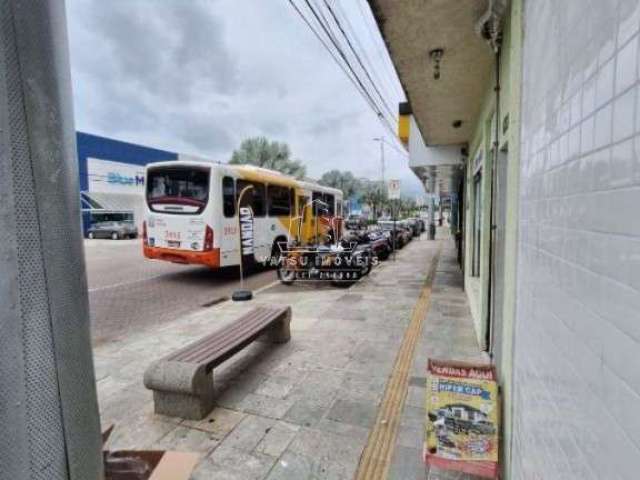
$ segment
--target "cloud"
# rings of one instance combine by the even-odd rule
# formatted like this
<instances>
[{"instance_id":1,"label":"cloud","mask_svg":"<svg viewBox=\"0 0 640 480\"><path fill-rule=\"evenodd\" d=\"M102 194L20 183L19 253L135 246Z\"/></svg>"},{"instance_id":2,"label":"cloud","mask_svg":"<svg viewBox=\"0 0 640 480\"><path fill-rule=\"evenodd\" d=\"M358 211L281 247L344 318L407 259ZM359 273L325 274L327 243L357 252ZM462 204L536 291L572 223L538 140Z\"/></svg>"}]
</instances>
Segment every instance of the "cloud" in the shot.
<instances>
[{"instance_id":1,"label":"cloud","mask_svg":"<svg viewBox=\"0 0 640 480\"><path fill-rule=\"evenodd\" d=\"M356 176L379 177L379 150L372 138L387 133L349 81L286 1L242 0L67 0L76 123L77 129L133 142L209 158L215 161L227 161L235 147L247 136L261 135L290 144L294 155L305 163L310 175L318 177L325 171L335 168L352 170ZM341 4L380 73L389 66L383 65L354 1ZM417 182L406 165L406 160L390 152L387 159L388 179L393 172L410 182ZM394 105L401 100L397 90L387 89L389 103Z\"/></svg>"}]
</instances>

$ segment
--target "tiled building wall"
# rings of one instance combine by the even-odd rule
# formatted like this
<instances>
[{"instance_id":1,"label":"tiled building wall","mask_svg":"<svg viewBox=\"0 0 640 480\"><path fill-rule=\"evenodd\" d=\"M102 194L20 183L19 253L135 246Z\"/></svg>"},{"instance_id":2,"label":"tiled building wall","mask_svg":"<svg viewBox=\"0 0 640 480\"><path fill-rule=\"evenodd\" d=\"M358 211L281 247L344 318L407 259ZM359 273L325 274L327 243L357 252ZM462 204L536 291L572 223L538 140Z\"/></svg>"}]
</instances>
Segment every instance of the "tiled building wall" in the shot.
<instances>
[{"instance_id":1,"label":"tiled building wall","mask_svg":"<svg viewBox=\"0 0 640 480\"><path fill-rule=\"evenodd\" d=\"M640 479L640 92L638 87L640 0L526 0L524 14L520 212L514 363L514 432L512 478Z\"/></svg>"}]
</instances>

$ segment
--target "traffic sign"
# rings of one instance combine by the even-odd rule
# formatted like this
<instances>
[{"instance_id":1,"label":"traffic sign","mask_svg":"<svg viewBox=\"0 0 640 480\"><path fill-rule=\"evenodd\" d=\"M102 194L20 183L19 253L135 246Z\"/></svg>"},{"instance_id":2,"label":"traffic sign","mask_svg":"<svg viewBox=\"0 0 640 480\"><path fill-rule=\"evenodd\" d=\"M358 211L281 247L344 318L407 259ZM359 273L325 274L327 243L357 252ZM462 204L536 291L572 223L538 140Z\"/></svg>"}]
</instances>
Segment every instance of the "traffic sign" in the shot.
<instances>
[{"instance_id":1,"label":"traffic sign","mask_svg":"<svg viewBox=\"0 0 640 480\"><path fill-rule=\"evenodd\" d=\"M388 181L388 198L391 199L400 199L400 180L398 179L393 179Z\"/></svg>"}]
</instances>

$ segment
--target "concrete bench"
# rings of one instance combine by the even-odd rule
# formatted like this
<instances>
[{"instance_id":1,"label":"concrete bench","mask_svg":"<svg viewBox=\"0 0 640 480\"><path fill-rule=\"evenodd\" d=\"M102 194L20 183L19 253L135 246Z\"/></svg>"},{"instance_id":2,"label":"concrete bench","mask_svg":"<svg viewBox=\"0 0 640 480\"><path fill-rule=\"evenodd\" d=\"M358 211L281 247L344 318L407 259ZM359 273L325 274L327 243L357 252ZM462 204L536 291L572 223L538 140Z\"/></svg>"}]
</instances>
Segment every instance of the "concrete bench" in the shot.
<instances>
[{"instance_id":1,"label":"concrete bench","mask_svg":"<svg viewBox=\"0 0 640 480\"><path fill-rule=\"evenodd\" d=\"M233 322L178 351L152 363L144 373L144 386L153 391L155 412L159 414L197 420L204 418L214 408L214 390L212 370L251 343L261 337L275 343L284 343L290 340L291 307L287 306L279 307L260 306L253 309Z\"/></svg>"}]
</instances>

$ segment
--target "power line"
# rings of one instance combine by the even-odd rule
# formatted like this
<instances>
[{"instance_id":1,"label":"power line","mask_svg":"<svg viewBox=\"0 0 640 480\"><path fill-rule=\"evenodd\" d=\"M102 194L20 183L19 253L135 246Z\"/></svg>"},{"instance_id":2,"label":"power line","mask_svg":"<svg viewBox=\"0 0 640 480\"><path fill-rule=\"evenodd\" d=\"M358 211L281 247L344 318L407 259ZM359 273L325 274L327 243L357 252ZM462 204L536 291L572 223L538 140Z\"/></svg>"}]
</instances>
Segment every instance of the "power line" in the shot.
<instances>
[{"instance_id":1,"label":"power line","mask_svg":"<svg viewBox=\"0 0 640 480\"><path fill-rule=\"evenodd\" d=\"M341 69L363 97L369 106L374 112L381 123L391 134L393 138L397 139L395 131L392 125L380 109L377 103L356 72L346 56L333 32L330 28L328 24L323 23L322 19L309 0L304 0L308 8L311 12L315 20L336 50L344 65L338 58L332 49L319 32L312 24L293 0L288 0L289 4L291 5L307 26L311 30Z\"/></svg>"},{"instance_id":2,"label":"power line","mask_svg":"<svg viewBox=\"0 0 640 480\"><path fill-rule=\"evenodd\" d=\"M350 39L336 15L328 0L323 0L336 25L345 39L350 49L353 53L358 63L364 72L369 81L378 95L383 105L392 118L396 121L395 115L387 103L368 71L354 47Z\"/></svg>"},{"instance_id":3,"label":"power line","mask_svg":"<svg viewBox=\"0 0 640 480\"><path fill-rule=\"evenodd\" d=\"M336 2L334 6L337 7L337 10L346 24L345 30L352 32L352 37L358 47L358 49L364 57L365 61L369 66L371 72L383 92L393 99L398 93L394 92L394 88L389 85L388 81L378 74L378 69L369 55L366 49L361 42L356 29L349 19L349 15L345 13L340 2ZM375 49L375 42L372 42L372 45ZM383 68L386 66L383 61ZM363 11L360 9L361 15ZM399 96L402 98L403 95Z\"/></svg>"},{"instance_id":4,"label":"power line","mask_svg":"<svg viewBox=\"0 0 640 480\"><path fill-rule=\"evenodd\" d=\"M398 120L396 116L390 110L383 96L376 86L376 82L372 79L353 45L350 41L349 36L343 28L332 7L324 0L325 3L335 22L363 70L386 108L391 115L392 120L397 124ZM398 138L393 125L386 118L381 117L379 109L378 110L379 119L385 128L388 130L395 142L394 144L384 141L398 153L407 156L407 153L403 145ZM338 3L337 5L342 17L351 30L354 41L358 44L368 63L373 74L381 84L380 77L376 74L376 70L368 56L366 50L360 42L353 26ZM328 28L332 31L320 7L319 6L320 13ZM323 0L313 0L318 3ZM400 91L401 97L405 94ZM360 13L364 14L361 8ZM372 43L375 45L375 39ZM332 35L334 39L336 35ZM383 58L383 66L385 65Z\"/></svg>"},{"instance_id":5,"label":"power line","mask_svg":"<svg viewBox=\"0 0 640 480\"><path fill-rule=\"evenodd\" d=\"M324 24L318 13L309 0L304 0L307 6L327 36L330 40L349 70L353 75L356 81L368 99L372 102L375 107L375 113L380 117L384 116L377 105L377 104L367 89L349 61L330 28L329 26Z\"/></svg>"},{"instance_id":6,"label":"power line","mask_svg":"<svg viewBox=\"0 0 640 480\"><path fill-rule=\"evenodd\" d=\"M395 78L394 71L389 68L390 67L389 62L383 52L380 48L379 43L376 39L381 38L376 35L372 29L371 24L366 14L361 2L367 0L355 0L362 18L373 45L375 46L379 57L382 61L387 77L388 84L399 93L402 98L405 95L402 89L394 79Z\"/></svg>"},{"instance_id":7,"label":"power line","mask_svg":"<svg viewBox=\"0 0 640 480\"><path fill-rule=\"evenodd\" d=\"M313 7L308 0L304 0L315 19L333 45L344 62L344 65L336 59L335 55L330 47L321 38L319 33L313 29L316 36L320 39L327 50L331 53L333 57L353 82L357 83L356 88L360 92L379 119L387 129L395 135L389 122L384 116L377 104L351 65L343 51L329 26L324 24L318 13ZM303 18L306 24L311 27L310 23L301 11L293 1L289 0L289 2ZM350 73L346 73L345 64Z\"/></svg>"},{"instance_id":8,"label":"power line","mask_svg":"<svg viewBox=\"0 0 640 480\"><path fill-rule=\"evenodd\" d=\"M396 152L406 157L408 157L408 155L407 151L398 147L395 143L391 143L386 140L385 137L380 137L382 140L382 142L393 148Z\"/></svg>"},{"instance_id":9,"label":"power line","mask_svg":"<svg viewBox=\"0 0 640 480\"><path fill-rule=\"evenodd\" d=\"M308 27L314 34L334 60L356 88L363 96L365 100L369 104L371 108L375 109L376 108L361 90L357 83L345 67L336 56L333 51L325 41L319 33L313 26L302 12L294 2L293 0L288 0L290 4Z\"/></svg>"}]
</instances>

